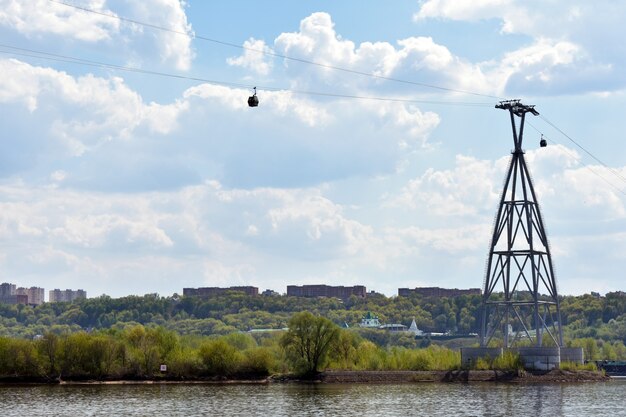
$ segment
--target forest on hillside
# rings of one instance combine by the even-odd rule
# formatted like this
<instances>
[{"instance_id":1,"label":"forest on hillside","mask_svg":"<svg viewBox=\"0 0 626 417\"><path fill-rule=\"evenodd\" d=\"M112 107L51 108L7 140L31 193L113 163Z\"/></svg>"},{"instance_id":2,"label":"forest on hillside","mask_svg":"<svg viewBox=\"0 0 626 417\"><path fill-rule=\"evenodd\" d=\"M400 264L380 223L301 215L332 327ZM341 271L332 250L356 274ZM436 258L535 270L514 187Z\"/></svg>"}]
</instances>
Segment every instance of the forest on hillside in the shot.
<instances>
[{"instance_id":1,"label":"forest on hillside","mask_svg":"<svg viewBox=\"0 0 626 417\"><path fill-rule=\"evenodd\" d=\"M225 295L208 298L186 297L176 295L165 297L154 294L113 298L105 295L69 303L45 303L36 307L0 304L0 336L30 338L48 333L62 334L105 329L121 329L138 324L172 330L181 335L215 336L255 329L283 329L294 313L305 311L324 317L340 326L356 327L367 311L377 315L382 323L396 323L408 325L414 318L419 329L428 332L479 333L481 296L476 295L451 298L414 296L410 297L388 297L378 294L364 298L353 297L344 301L332 298L300 298L283 295L263 296L249 296L235 291ZM561 297L561 316L566 341L587 338L608 342L626 342L626 293L616 292L600 296L586 295ZM378 344L394 342L379 336L371 335Z\"/></svg>"}]
</instances>

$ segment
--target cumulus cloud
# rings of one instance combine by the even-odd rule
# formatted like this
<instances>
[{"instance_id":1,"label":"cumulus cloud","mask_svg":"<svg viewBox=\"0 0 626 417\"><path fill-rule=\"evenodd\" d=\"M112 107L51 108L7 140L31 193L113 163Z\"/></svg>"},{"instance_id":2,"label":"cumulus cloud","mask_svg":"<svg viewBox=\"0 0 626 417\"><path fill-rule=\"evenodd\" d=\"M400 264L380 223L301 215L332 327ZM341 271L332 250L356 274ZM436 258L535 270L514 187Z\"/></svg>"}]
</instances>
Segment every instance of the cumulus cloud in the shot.
<instances>
[{"instance_id":1,"label":"cumulus cloud","mask_svg":"<svg viewBox=\"0 0 626 417\"><path fill-rule=\"evenodd\" d=\"M90 269L92 279L117 279L114 274L128 275L129 270L144 276L154 272L150 264L140 265L132 257L158 259L158 265L173 274L186 268L181 265L181 257L186 258L196 272L195 280L205 279L214 285L254 278L268 256L291 262L332 262L336 260L363 256L373 237L371 228L348 218L342 213L342 208L321 195L319 190L223 190L218 183L213 182L172 192L117 195L81 192L43 187L25 192L19 184L3 185L0 189L4 198L0 205L0 234L3 240L20 241L20 247L10 247L11 256L0 262L0 269L7 271L23 268L25 262L50 267L50 279L74 272L78 269ZM253 235L248 232L252 223L257 230Z\"/></svg>"},{"instance_id":2,"label":"cumulus cloud","mask_svg":"<svg viewBox=\"0 0 626 417\"><path fill-rule=\"evenodd\" d=\"M227 62L253 75L286 80L292 91L259 91L260 107L247 108L248 90L207 84L193 85L159 102L151 102L134 81L108 75L76 75L15 60L0 60L0 119L8 132L0 141L0 237L6 242L17 242L0 257L0 270L5 276L38 275L65 282L63 286L87 286L100 293L114 287L119 295L151 289L171 293L185 286L253 284L284 290L285 283L361 283L393 295L398 285L432 284L433 279L459 287L459 277L480 283L491 225L508 159L492 160L455 142L448 125L473 115L427 111L416 103L359 100L298 94L295 87L309 86L356 95L411 97L429 91L288 60L283 62L247 51ZM515 91L530 91L543 94L590 90L589 84L574 90L575 80L615 71L574 35L557 37L547 31L485 62L473 62L430 36L415 36L391 42L354 42L342 36L328 13L315 13L303 19L297 32L280 34L273 43L250 37L245 46L348 69L490 94ZM596 260L623 259L623 228L626 212L620 193L603 182L614 170L602 166L583 167L576 152L557 145L526 152L556 255L573 263L566 270L593 268L581 255L589 245ZM89 39L74 38L77 44L117 45L125 58L143 65L155 59L185 71L192 61L191 32L183 2L158 0L149 11L145 3L119 1L114 4L93 1L90 6L166 26L189 35L158 34L136 25L95 23ZM422 1L423 19L501 19L504 1L455 2L465 18L448 1ZM568 29L586 19L585 7L570 8ZM508 18L507 32L526 33L518 14ZM18 22L5 17L2 25L21 31ZM457 155L451 166L440 158L451 150ZM53 30L42 28L26 35L33 38ZM445 137L431 147L433 133ZM626 167L615 170L626 177Z\"/></svg>"},{"instance_id":3,"label":"cumulus cloud","mask_svg":"<svg viewBox=\"0 0 626 417\"><path fill-rule=\"evenodd\" d=\"M236 58L230 58L226 60L229 65L242 67L250 70L254 73L261 75L268 75L272 69L273 66L272 61L267 58L267 54L274 52L265 43L263 40L256 40L252 38L244 42L243 46L244 50L243 55Z\"/></svg>"},{"instance_id":4,"label":"cumulus cloud","mask_svg":"<svg viewBox=\"0 0 626 417\"><path fill-rule=\"evenodd\" d=\"M573 90L605 90L613 84L607 76L615 73L611 64L594 59L594 55L575 37L571 39L536 35L530 44L483 62L473 62L454 54L445 46L426 36L412 37L398 40L396 46L386 42L364 42L359 45L339 35L329 14L320 12L311 15L302 20L298 32L280 34L274 41L274 49L287 56L319 63L319 66L307 66L285 59L284 64L294 87L303 88L312 85L326 85L338 88L401 94L406 92L407 86L331 69L336 67L383 77L417 81L454 90L501 96L510 93L531 92L535 94L562 93ZM462 20L474 20L490 17L500 17L508 2L495 0L473 3L438 1L423 4L418 18L423 19L436 16ZM422 93L433 93L432 89L422 87L418 91ZM417 87L411 87L410 92L414 93ZM241 57L241 62L247 62Z\"/></svg>"},{"instance_id":5,"label":"cumulus cloud","mask_svg":"<svg viewBox=\"0 0 626 417\"><path fill-rule=\"evenodd\" d=\"M134 26L133 30L141 32L150 31L150 35L155 38L162 61L167 62L173 62L176 68L182 70L189 70L195 55L191 45L193 38L193 31L191 25L188 21L185 10L186 2L182 0L153 0L149 2L140 2L132 1L128 2L130 17L142 22L146 22L152 25L166 28L169 31L153 31L148 28Z\"/></svg>"},{"instance_id":6,"label":"cumulus cloud","mask_svg":"<svg viewBox=\"0 0 626 417\"><path fill-rule=\"evenodd\" d=\"M431 213L443 216L467 216L479 214L483 214L486 209L494 206L501 191L499 187L506 167L506 160L501 160L495 164L490 161L482 160L457 154L454 170L437 170L430 168L420 177L410 181L403 189L400 195L389 204L413 208L422 207Z\"/></svg>"},{"instance_id":7,"label":"cumulus cloud","mask_svg":"<svg viewBox=\"0 0 626 417\"><path fill-rule=\"evenodd\" d=\"M176 102L170 105L160 105L156 103L144 103L140 95L128 87L121 78L114 77L109 79L96 77L91 74L79 77L74 77L66 73L47 68L33 66L14 59L0 60L0 69L5 76L0 81L0 103L7 105L18 103L24 105L35 119L44 120L49 124L49 135L57 138L71 155L80 155L104 142L114 139L128 139L136 129L144 126L151 131L163 134L169 133L176 125L177 115L187 107L184 103ZM37 111L41 107L45 107L44 111Z\"/></svg>"},{"instance_id":8,"label":"cumulus cloud","mask_svg":"<svg viewBox=\"0 0 626 417\"><path fill-rule=\"evenodd\" d=\"M408 248L412 247L423 248L427 247L441 252L455 255L460 253L467 252L472 253L486 248L491 234L488 227L483 224L471 224L471 225L454 228L447 228L429 229L413 226L402 229L386 229L385 233L395 239L399 239L398 246Z\"/></svg>"},{"instance_id":9,"label":"cumulus cloud","mask_svg":"<svg viewBox=\"0 0 626 417\"><path fill-rule=\"evenodd\" d=\"M85 12L75 8L71 8L48 0L34 0L26 2L18 0L0 0L0 25L11 27L19 32L30 36L45 33L50 33L63 36L69 36L82 41L95 42L111 39L119 30L119 21L99 14ZM105 7L106 0L91 0L81 5L87 8L115 16L116 15Z\"/></svg>"},{"instance_id":10,"label":"cumulus cloud","mask_svg":"<svg viewBox=\"0 0 626 417\"><path fill-rule=\"evenodd\" d=\"M98 43L103 48L118 51L129 48L135 58L130 60L140 64L146 60L148 49L155 48L160 61L169 64L180 70L188 70L195 55L191 45L193 33L185 12L186 3L181 0L153 0L149 2L137 2L124 0L116 3L117 9L113 11L105 0L87 0L74 7L47 0L35 0L26 2L17 0L0 0L0 24L43 43L48 35L74 39L91 44ZM131 19L167 29L166 31L145 28L141 25L128 23L118 18Z\"/></svg>"},{"instance_id":11,"label":"cumulus cloud","mask_svg":"<svg viewBox=\"0 0 626 417\"><path fill-rule=\"evenodd\" d=\"M0 68L7 76L0 80L0 104L6 109L1 118L22 131L22 139L17 145L7 136L0 144L6 150L4 170L10 175L40 157L57 164L38 174L48 176L51 171L63 169L66 174L63 185L97 186L141 188L141 183L151 188L157 186L167 187L207 176L215 176L233 186L289 185L294 186L311 185L334 178L392 172L407 146L422 147L441 120L435 113L422 111L414 105L403 103L377 103L365 101L348 105L344 100L334 100L323 104L289 91L259 91L261 107L251 110L246 102L249 91L201 83L183 91L180 97L168 103L148 103L120 77L101 77L90 74L78 76L12 59L0 60ZM68 168L57 165L67 163L69 158L80 158L84 162ZM298 166L300 176L290 175L294 166ZM211 133L208 140L197 132ZM133 164L127 163L132 154Z\"/></svg>"},{"instance_id":12,"label":"cumulus cloud","mask_svg":"<svg viewBox=\"0 0 626 417\"><path fill-rule=\"evenodd\" d=\"M305 85L312 83L364 89L368 88L386 91L402 91L393 83L373 80L369 78L331 69L323 66L338 67L384 77L412 80L418 72L420 82L444 85L450 88L464 89L472 85L472 91L481 91L490 92L491 87L480 67L455 56L445 46L435 43L431 37L415 37L399 40L397 47L387 42L364 42L358 45L351 41L343 38L336 32L331 16L327 13L319 12L311 15L301 21L299 32L285 33L278 36L274 42L275 49L284 55L321 64L321 66L310 66L303 68L301 64L285 61L288 71L293 66L290 74L295 75L294 84ZM427 93L433 91L426 89ZM416 90L412 87L412 93Z\"/></svg>"},{"instance_id":13,"label":"cumulus cloud","mask_svg":"<svg viewBox=\"0 0 626 417\"><path fill-rule=\"evenodd\" d=\"M594 3L557 1L547 3L540 1L515 2L510 0L455 1L449 0L427 0L420 3L420 9L413 17L418 22L427 19L443 19L476 22L483 20L494 19L501 21L501 34L520 34L530 38L529 45L505 54L498 66L490 75L501 75L508 84L505 91L513 93L528 92L543 94L554 92L561 94L567 91L610 91L616 88L623 88L626 81L622 69L626 64L622 54L614 52L625 50L622 40L624 33L623 24L617 17L626 12L626 5L610 1L603 1ZM604 47L598 48L600 42Z\"/></svg>"}]
</instances>

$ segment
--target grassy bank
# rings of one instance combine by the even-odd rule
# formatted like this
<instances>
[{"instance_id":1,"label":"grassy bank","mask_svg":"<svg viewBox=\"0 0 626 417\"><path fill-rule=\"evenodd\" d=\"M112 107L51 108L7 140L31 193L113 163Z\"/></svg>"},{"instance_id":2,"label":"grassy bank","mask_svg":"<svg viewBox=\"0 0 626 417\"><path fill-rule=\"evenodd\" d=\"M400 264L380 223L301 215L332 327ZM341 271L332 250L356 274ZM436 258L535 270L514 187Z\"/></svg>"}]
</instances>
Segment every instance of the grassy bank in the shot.
<instances>
[{"instance_id":1,"label":"grassy bank","mask_svg":"<svg viewBox=\"0 0 626 417\"><path fill-rule=\"evenodd\" d=\"M162 328L146 328L142 326L134 326L119 331L83 332L61 335L48 334L35 340L0 337L0 382L107 381L127 380L134 381L189 381L262 380L271 375L290 375L296 379L305 374L302 370L301 358L294 358L285 342L285 334L252 335L239 333L216 337L182 336ZM397 347L382 347L362 338L355 332L337 329L335 337L319 363L321 371L358 375L357 379L369 375L375 380L399 372L415 372L445 374L451 371L458 372L461 368L459 351L434 345L420 349ZM510 355L490 361L478 361L474 370L493 370L517 372L521 369L519 358ZM582 372L588 369L564 364L564 368ZM320 375L314 372L304 377ZM440 377L424 377L436 380Z\"/></svg>"}]
</instances>

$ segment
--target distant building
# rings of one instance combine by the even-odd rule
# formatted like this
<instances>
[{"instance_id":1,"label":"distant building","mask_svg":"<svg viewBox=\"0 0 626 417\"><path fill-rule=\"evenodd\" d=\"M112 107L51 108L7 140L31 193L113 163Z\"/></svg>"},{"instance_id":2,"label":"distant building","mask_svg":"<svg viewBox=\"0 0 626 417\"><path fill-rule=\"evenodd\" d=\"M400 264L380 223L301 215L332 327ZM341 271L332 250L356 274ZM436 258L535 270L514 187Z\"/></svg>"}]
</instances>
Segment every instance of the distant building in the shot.
<instances>
[{"instance_id":1,"label":"distant building","mask_svg":"<svg viewBox=\"0 0 626 417\"><path fill-rule=\"evenodd\" d=\"M27 298L27 304L32 305L40 305L44 303L45 299L45 289L38 287L32 287L28 288L20 287L15 290L15 295L26 296Z\"/></svg>"},{"instance_id":2,"label":"distant building","mask_svg":"<svg viewBox=\"0 0 626 417\"><path fill-rule=\"evenodd\" d=\"M362 317L361 321L362 322L358 325L363 328L379 328L381 325L378 316L372 314L372 313L368 311L366 315Z\"/></svg>"},{"instance_id":3,"label":"distant building","mask_svg":"<svg viewBox=\"0 0 626 417\"><path fill-rule=\"evenodd\" d=\"M261 293L261 295L266 296L277 296L281 295L279 293L275 291L270 289L267 289Z\"/></svg>"},{"instance_id":4,"label":"distant building","mask_svg":"<svg viewBox=\"0 0 626 417\"><path fill-rule=\"evenodd\" d=\"M412 322L408 330L408 331L412 333L416 336L421 336L423 333L423 331L418 328L416 322L414 318L413 318Z\"/></svg>"},{"instance_id":5,"label":"distant building","mask_svg":"<svg viewBox=\"0 0 626 417\"><path fill-rule=\"evenodd\" d=\"M6 283L2 283L0 286L0 303L5 304L9 304L13 305L18 304L28 304L28 295L18 295L16 291L17 291L15 284Z\"/></svg>"},{"instance_id":6,"label":"distant building","mask_svg":"<svg viewBox=\"0 0 626 417\"><path fill-rule=\"evenodd\" d=\"M188 288L183 288L183 295L189 297L194 296L206 298L227 294L225 293L229 292L242 292L249 296L258 296L259 292L257 287L249 286L233 286L228 288L214 287Z\"/></svg>"},{"instance_id":7,"label":"distant building","mask_svg":"<svg viewBox=\"0 0 626 417\"><path fill-rule=\"evenodd\" d=\"M6 283L2 283L1 285L0 283L0 298L8 297L12 295L15 295L16 288L15 284Z\"/></svg>"},{"instance_id":8,"label":"distant building","mask_svg":"<svg viewBox=\"0 0 626 417\"><path fill-rule=\"evenodd\" d=\"M400 324L386 324L380 326L379 329L392 332L406 332L407 330L407 326Z\"/></svg>"},{"instance_id":9,"label":"distant building","mask_svg":"<svg viewBox=\"0 0 626 417\"><path fill-rule=\"evenodd\" d=\"M451 289L436 287L418 287L414 289L404 288L398 288L398 295L404 297L409 297L416 294L426 297L446 297L450 298L457 297L464 295L481 295L481 291L479 288L461 289L456 289L458 288Z\"/></svg>"},{"instance_id":10,"label":"distant building","mask_svg":"<svg viewBox=\"0 0 626 417\"><path fill-rule=\"evenodd\" d=\"M49 291L49 302L72 302L78 299L87 299L86 291L81 289L75 290L67 289L65 290L55 289Z\"/></svg>"},{"instance_id":11,"label":"distant building","mask_svg":"<svg viewBox=\"0 0 626 417\"><path fill-rule=\"evenodd\" d=\"M348 299L353 295L364 298L368 295L367 294L365 286L359 285L350 287L322 285L305 285L301 286L289 285L287 288L287 296L304 297L329 297L343 299Z\"/></svg>"}]
</instances>

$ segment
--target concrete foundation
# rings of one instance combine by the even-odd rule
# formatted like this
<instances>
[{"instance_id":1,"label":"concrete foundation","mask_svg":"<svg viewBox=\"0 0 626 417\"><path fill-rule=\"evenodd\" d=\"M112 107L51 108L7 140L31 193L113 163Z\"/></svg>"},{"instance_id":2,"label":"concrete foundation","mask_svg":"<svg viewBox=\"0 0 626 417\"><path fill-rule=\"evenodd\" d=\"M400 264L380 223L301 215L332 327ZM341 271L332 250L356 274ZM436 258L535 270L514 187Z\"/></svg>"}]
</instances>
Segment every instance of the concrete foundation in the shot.
<instances>
[{"instance_id":1,"label":"concrete foundation","mask_svg":"<svg viewBox=\"0 0 626 417\"><path fill-rule=\"evenodd\" d=\"M561 362L569 362L584 365L584 352L583 348L569 348L561 347L560 350L560 358Z\"/></svg>"},{"instance_id":2,"label":"concrete foundation","mask_svg":"<svg viewBox=\"0 0 626 417\"><path fill-rule=\"evenodd\" d=\"M554 369L559 367L561 359L560 356L560 347L524 347L522 348L511 349L511 351L519 353L521 359L524 365L524 368L528 370L540 370L545 371Z\"/></svg>"},{"instance_id":3,"label":"concrete foundation","mask_svg":"<svg viewBox=\"0 0 626 417\"><path fill-rule=\"evenodd\" d=\"M466 368L470 367L480 358L485 359L489 358L493 359L498 357L503 354L503 348L475 347L477 348L461 348L461 363L462 367Z\"/></svg>"},{"instance_id":4,"label":"concrete foundation","mask_svg":"<svg viewBox=\"0 0 626 417\"><path fill-rule=\"evenodd\" d=\"M505 349L503 348L488 348L479 347L475 348L461 348L461 363L464 368L470 368L479 358L486 359L493 359L502 355L507 350L520 355L522 361L526 370L540 370L545 371L554 369L559 367L561 362L570 362L578 364L584 364L584 352L582 348L537 347L525 347Z\"/></svg>"}]
</instances>

